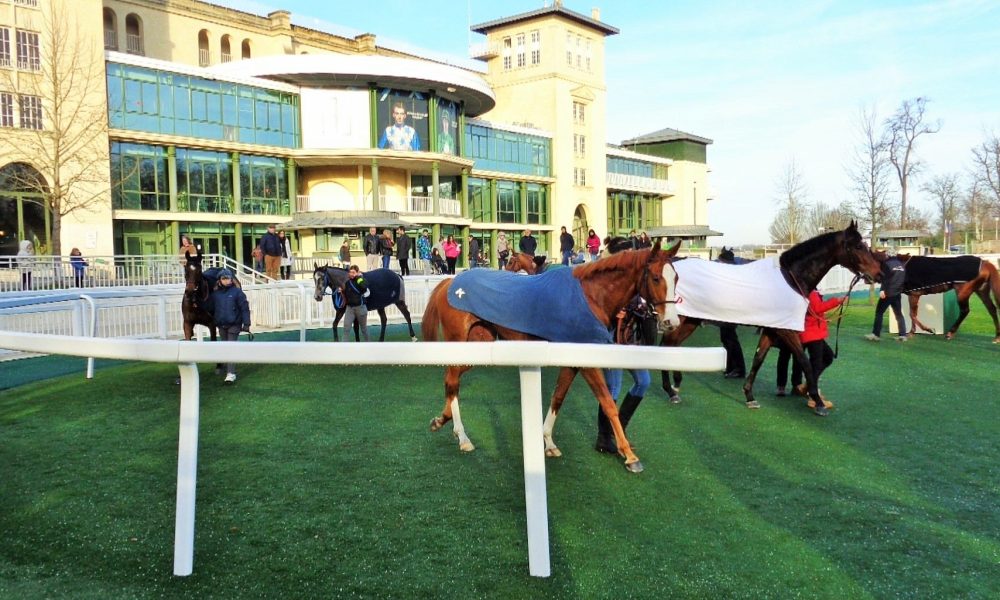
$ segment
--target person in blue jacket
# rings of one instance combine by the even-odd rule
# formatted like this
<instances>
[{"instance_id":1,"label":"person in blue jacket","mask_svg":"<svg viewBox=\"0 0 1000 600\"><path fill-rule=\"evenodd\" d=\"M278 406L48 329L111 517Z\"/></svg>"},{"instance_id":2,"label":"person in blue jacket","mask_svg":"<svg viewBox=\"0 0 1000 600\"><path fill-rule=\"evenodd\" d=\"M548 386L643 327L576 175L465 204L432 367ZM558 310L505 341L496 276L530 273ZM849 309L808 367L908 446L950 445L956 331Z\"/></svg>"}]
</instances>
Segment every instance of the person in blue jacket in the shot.
<instances>
[{"instance_id":1,"label":"person in blue jacket","mask_svg":"<svg viewBox=\"0 0 1000 600\"><path fill-rule=\"evenodd\" d=\"M221 341L237 341L241 331L250 332L251 318L247 297L243 291L235 282L232 271L228 269L222 269L219 273L219 281L211 296L212 304L212 311L216 326L218 327ZM236 371L234 363L228 363L225 383L232 383L236 381Z\"/></svg>"}]
</instances>

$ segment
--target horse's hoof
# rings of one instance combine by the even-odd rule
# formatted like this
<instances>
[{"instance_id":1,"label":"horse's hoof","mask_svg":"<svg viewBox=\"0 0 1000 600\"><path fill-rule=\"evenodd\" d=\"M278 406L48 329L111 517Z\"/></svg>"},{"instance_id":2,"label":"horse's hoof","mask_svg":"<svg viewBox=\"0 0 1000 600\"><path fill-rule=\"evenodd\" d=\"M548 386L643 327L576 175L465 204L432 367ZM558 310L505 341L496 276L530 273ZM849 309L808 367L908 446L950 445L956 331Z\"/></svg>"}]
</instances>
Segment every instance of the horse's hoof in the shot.
<instances>
[{"instance_id":1,"label":"horse's hoof","mask_svg":"<svg viewBox=\"0 0 1000 600\"><path fill-rule=\"evenodd\" d=\"M459 447L461 451L466 452L471 452L475 450L475 446L470 442L461 443Z\"/></svg>"},{"instance_id":2,"label":"horse's hoof","mask_svg":"<svg viewBox=\"0 0 1000 600\"><path fill-rule=\"evenodd\" d=\"M746 402L746 407L749 409L759 409L760 405L758 401L754 400Z\"/></svg>"},{"instance_id":3,"label":"horse's hoof","mask_svg":"<svg viewBox=\"0 0 1000 600\"><path fill-rule=\"evenodd\" d=\"M627 463L624 465L627 470L632 473L640 473L645 469L638 459L631 463Z\"/></svg>"},{"instance_id":4,"label":"horse's hoof","mask_svg":"<svg viewBox=\"0 0 1000 600\"><path fill-rule=\"evenodd\" d=\"M443 424L440 418L436 417L431 419L430 424L430 431L435 432L441 428Z\"/></svg>"},{"instance_id":5,"label":"horse's hoof","mask_svg":"<svg viewBox=\"0 0 1000 600\"><path fill-rule=\"evenodd\" d=\"M673 404L678 404L682 401L679 395L672 395L669 400Z\"/></svg>"},{"instance_id":6,"label":"horse's hoof","mask_svg":"<svg viewBox=\"0 0 1000 600\"><path fill-rule=\"evenodd\" d=\"M179 376L175 381L175 385L181 385L181 380Z\"/></svg>"},{"instance_id":7,"label":"horse's hoof","mask_svg":"<svg viewBox=\"0 0 1000 600\"><path fill-rule=\"evenodd\" d=\"M995 344L1000 344L1000 337L998 337L994 339L992 343Z\"/></svg>"},{"instance_id":8,"label":"horse's hoof","mask_svg":"<svg viewBox=\"0 0 1000 600\"><path fill-rule=\"evenodd\" d=\"M950 341L950 340L954 339L954 334L949 332L945 334L945 339Z\"/></svg>"},{"instance_id":9,"label":"horse's hoof","mask_svg":"<svg viewBox=\"0 0 1000 600\"><path fill-rule=\"evenodd\" d=\"M821 406L816 406L813 410L814 414L821 417L829 416L829 411L825 407Z\"/></svg>"},{"instance_id":10,"label":"horse's hoof","mask_svg":"<svg viewBox=\"0 0 1000 600\"><path fill-rule=\"evenodd\" d=\"M561 452L558 448L554 447L552 448L547 448L545 451L545 456L551 458L558 458L562 456Z\"/></svg>"}]
</instances>

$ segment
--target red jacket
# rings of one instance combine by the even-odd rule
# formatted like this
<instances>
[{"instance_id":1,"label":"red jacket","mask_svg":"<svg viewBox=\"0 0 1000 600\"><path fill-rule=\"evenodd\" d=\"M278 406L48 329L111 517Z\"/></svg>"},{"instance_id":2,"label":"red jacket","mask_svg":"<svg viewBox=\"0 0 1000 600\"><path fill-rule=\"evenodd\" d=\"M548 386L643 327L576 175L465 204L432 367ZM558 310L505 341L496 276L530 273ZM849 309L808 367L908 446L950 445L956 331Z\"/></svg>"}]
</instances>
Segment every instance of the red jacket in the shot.
<instances>
[{"instance_id":1,"label":"red jacket","mask_svg":"<svg viewBox=\"0 0 1000 600\"><path fill-rule=\"evenodd\" d=\"M828 300L824 301L818 291L814 290L809 295L809 302L805 319L804 331L800 333L800 339L803 344L828 338L828 327L825 313L840 306L844 301L845 297L832 298Z\"/></svg>"}]
</instances>

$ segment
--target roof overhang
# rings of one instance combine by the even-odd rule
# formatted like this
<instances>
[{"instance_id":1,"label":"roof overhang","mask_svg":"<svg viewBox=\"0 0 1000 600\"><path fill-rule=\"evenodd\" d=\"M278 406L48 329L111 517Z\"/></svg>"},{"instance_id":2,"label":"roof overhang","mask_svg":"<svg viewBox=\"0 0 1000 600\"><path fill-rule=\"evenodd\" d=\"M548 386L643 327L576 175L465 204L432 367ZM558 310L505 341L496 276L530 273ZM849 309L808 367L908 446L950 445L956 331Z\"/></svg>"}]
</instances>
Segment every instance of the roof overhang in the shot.
<instances>
[{"instance_id":1,"label":"roof overhang","mask_svg":"<svg viewBox=\"0 0 1000 600\"><path fill-rule=\"evenodd\" d=\"M446 154L427 152L412 152L377 149L306 149L295 150L292 155L297 165L301 167L311 167L351 165L371 167L374 162L380 167L404 169L420 173L430 172L436 162L440 175L451 176L461 175L462 171L473 167L475 161Z\"/></svg>"},{"instance_id":2,"label":"roof overhang","mask_svg":"<svg viewBox=\"0 0 1000 600\"><path fill-rule=\"evenodd\" d=\"M398 213L379 211L315 211L297 213L291 220L282 224L282 229L289 230L321 229L330 228L341 229L380 228L411 227L415 224L400 219Z\"/></svg>"},{"instance_id":3,"label":"roof overhang","mask_svg":"<svg viewBox=\"0 0 1000 600\"><path fill-rule=\"evenodd\" d=\"M722 233L712 230L707 226L703 225L675 225L673 226L661 226L650 228L645 232L651 237L681 238L681 239L717 236L723 235Z\"/></svg>"}]
</instances>

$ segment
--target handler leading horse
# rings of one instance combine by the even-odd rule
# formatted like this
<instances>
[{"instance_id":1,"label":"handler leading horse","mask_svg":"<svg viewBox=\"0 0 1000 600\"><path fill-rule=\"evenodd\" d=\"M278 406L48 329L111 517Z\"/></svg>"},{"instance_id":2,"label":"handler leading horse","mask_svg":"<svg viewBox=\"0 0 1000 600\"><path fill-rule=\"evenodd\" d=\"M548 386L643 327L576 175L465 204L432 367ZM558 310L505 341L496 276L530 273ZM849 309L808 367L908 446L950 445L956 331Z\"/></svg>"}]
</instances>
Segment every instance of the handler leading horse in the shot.
<instances>
[{"instance_id":1,"label":"handler leading horse","mask_svg":"<svg viewBox=\"0 0 1000 600\"><path fill-rule=\"evenodd\" d=\"M441 282L432 293L423 317L422 328L424 340L437 340L439 327L445 341L546 340L577 342L610 342L608 327L618 311L638 294L657 310L659 327L666 328L676 325L676 315L672 303L676 276L669 262L679 249L680 243L665 251L658 242L650 249L625 253L572 269L559 269L534 277L519 277L500 271L472 270ZM481 314L491 310L487 306L475 313L452 306L478 294L469 293L469 283L493 278L510 292L498 300L500 304L513 305L517 313L533 312L543 318L539 324L502 324L497 317L486 318ZM611 398L600 369L587 368L580 370L612 425L617 445L628 470L640 473L642 465L627 441L619 419L615 401ZM431 430L436 431L449 421L454 420L454 432L463 451L472 451L474 447L464 430L459 413L460 378L471 366L448 366L445 370L445 403L441 414L431 420ZM543 426L547 456L560 456L559 451L551 439L561 402L554 396ZM542 296L542 289L556 289L560 298L555 304ZM517 301L512 303L510 288L521 283L526 287L516 295ZM573 322L566 326L556 320L561 315Z\"/></svg>"},{"instance_id":2,"label":"handler leading horse","mask_svg":"<svg viewBox=\"0 0 1000 600\"><path fill-rule=\"evenodd\" d=\"M678 346L689 337L703 320L714 318L708 305L716 302L727 313L718 320L761 326L762 331L751 368L743 387L747 407L753 409L760 408L752 392L755 378L771 346L777 344L788 349L804 373L810 397L815 401L814 413L824 417L828 412L819 396L817 382L806 357L798 334L804 322L808 296L832 267L839 264L858 275L877 280L880 276L880 264L864 242L853 221L845 230L822 234L792 247L779 257L780 273L785 282L778 281L781 288L773 290L773 296L758 298L768 304L786 295L785 283L790 288L800 312L785 314L786 320L794 317L796 330L790 323L786 328L762 321L747 304L754 299L742 293L719 294L696 301L690 301L699 291L693 287L683 290L692 283L684 280L687 263L694 267L698 261L679 261L677 265L681 280L679 295L681 319L681 326L662 338L661 345ZM668 371L662 371L662 386L674 402L679 402L679 393L670 384ZM745 269L753 265L725 266L726 269ZM758 260L758 268L767 264Z\"/></svg>"},{"instance_id":3,"label":"handler leading horse","mask_svg":"<svg viewBox=\"0 0 1000 600\"><path fill-rule=\"evenodd\" d=\"M372 295L365 301L368 311L378 311L381 327L379 341L384 341L387 319L385 309L390 305L395 305L406 321L412 341L418 341L412 325L411 316L405 301L405 289L403 277L388 269L376 269L363 273ZM338 267L314 265L314 273L313 277L315 285L314 298L317 302L321 302L329 287L335 295L348 279L347 270ZM334 341L339 341L338 326L346 311L346 304L341 304L338 308L336 300L334 306L336 312L332 328Z\"/></svg>"}]
</instances>

